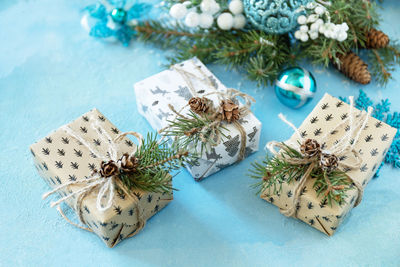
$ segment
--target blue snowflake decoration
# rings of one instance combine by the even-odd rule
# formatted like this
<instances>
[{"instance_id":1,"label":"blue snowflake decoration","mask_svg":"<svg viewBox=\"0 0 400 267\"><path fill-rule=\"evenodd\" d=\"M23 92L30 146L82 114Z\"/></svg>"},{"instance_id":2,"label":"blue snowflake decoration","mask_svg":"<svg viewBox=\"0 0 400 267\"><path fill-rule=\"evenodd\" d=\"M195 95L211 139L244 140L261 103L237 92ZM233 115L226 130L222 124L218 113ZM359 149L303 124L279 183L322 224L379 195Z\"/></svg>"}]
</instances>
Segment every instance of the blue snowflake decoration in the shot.
<instances>
[{"instance_id":1,"label":"blue snowflake decoration","mask_svg":"<svg viewBox=\"0 0 400 267\"><path fill-rule=\"evenodd\" d=\"M298 26L297 19L300 14L301 16L301 7L305 5L312 0L244 0L244 9L247 17L254 27L267 33L274 34L283 34L292 31Z\"/></svg>"},{"instance_id":2,"label":"blue snowflake decoration","mask_svg":"<svg viewBox=\"0 0 400 267\"><path fill-rule=\"evenodd\" d=\"M115 38L121 42L124 46L128 46L131 40L136 34L136 33L132 26L138 23L143 16L148 13L152 6L146 3L141 3L136 0L131 1L123 0L104 0L95 4L85 7L84 10L86 13L82 19L81 24L89 31L89 35L98 38L106 39L107 38Z\"/></svg>"},{"instance_id":3,"label":"blue snowflake decoration","mask_svg":"<svg viewBox=\"0 0 400 267\"><path fill-rule=\"evenodd\" d=\"M377 119L380 120L397 129L397 132L393 142L386 155L384 160L381 165L376 172L375 177L379 177L379 172L384 163L389 164L396 168L400 168L400 113L390 111L390 103L388 99L381 100L380 102L374 105L374 103L367 95L363 90L360 90L358 98L355 101L355 105L358 109L363 110L367 110L368 107L372 106L374 109L372 116ZM345 97L340 97L341 100L348 103L348 99Z\"/></svg>"}]
</instances>

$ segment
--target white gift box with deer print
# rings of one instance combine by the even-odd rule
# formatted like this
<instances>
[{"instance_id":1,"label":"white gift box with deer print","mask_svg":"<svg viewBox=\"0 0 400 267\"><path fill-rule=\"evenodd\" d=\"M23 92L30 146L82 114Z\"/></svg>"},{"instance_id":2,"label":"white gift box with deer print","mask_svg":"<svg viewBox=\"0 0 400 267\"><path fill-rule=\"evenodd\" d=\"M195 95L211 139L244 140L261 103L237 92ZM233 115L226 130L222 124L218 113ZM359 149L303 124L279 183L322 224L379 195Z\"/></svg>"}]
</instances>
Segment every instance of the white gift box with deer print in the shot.
<instances>
[{"instance_id":1,"label":"white gift box with deer print","mask_svg":"<svg viewBox=\"0 0 400 267\"><path fill-rule=\"evenodd\" d=\"M214 102L214 105L219 105L219 100L217 95L207 95L215 91L224 92L228 90L206 67L200 60L194 58L175 65L175 66L143 80L134 85L135 92L139 113L145 117L154 129L158 131L168 126L176 116L169 106L171 104L177 111L186 106L192 97L201 97L205 95ZM241 146L245 147L244 157L258 150L261 128L261 122L250 112L238 120L244 131L245 136L232 124L224 124L226 137L223 137L220 143L203 152L196 166L192 165L187 167L192 176L198 181L238 161ZM176 69L181 69L186 73L190 73L190 81L185 77ZM185 107L181 113L185 115L189 112L189 107ZM243 106L240 102L238 106Z\"/></svg>"}]
</instances>

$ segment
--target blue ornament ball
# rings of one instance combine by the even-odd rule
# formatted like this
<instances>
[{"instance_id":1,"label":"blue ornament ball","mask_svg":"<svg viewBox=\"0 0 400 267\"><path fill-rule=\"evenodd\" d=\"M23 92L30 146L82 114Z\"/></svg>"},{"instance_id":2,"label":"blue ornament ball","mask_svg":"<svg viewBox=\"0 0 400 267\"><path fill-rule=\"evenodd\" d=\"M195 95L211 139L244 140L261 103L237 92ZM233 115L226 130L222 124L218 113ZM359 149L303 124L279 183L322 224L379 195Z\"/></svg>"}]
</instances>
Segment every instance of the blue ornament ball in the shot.
<instances>
[{"instance_id":1,"label":"blue ornament ball","mask_svg":"<svg viewBox=\"0 0 400 267\"><path fill-rule=\"evenodd\" d=\"M300 11L301 6L305 6L310 0L244 0L243 3L246 16L253 26L258 29L267 33L274 34L283 34L293 30L298 26L297 17L303 13L298 11Z\"/></svg>"},{"instance_id":2,"label":"blue ornament ball","mask_svg":"<svg viewBox=\"0 0 400 267\"><path fill-rule=\"evenodd\" d=\"M285 105L292 108L299 108L303 106L309 102L314 96L317 89L316 81L313 75L308 71L303 68L299 67L294 67L283 70L279 75L276 80L275 85L275 92L279 100Z\"/></svg>"}]
</instances>

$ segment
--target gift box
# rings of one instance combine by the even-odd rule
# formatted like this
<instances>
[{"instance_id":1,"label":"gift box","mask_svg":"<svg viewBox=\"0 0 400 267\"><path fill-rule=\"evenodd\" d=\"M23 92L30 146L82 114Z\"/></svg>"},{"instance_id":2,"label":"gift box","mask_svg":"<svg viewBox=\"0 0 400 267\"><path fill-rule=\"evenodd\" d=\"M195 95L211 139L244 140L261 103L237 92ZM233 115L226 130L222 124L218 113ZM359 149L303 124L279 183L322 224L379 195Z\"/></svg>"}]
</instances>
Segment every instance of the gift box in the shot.
<instances>
[{"instance_id":1,"label":"gift box","mask_svg":"<svg viewBox=\"0 0 400 267\"><path fill-rule=\"evenodd\" d=\"M175 65L169 69L152 76L137 83L134 86L138 109L139 113L145 117L154 129L158 130L165 129L177 117L171 107L178 111L183 107L185 107L180 114L187 115L190 109L187 105L189 100L194 97L206 97L213 101L214 105L219 105L220 100L217 94L212 94L217 92L222 93L229 90L209 71L203 63L196 58L194 58ZM250 112L238 120L244 131L240 131L234 124L224 124L224 136L220 142L215 146L210 146L208 150L202 152L199 156L198 164L194 165L187 165L187 169L196 180L200 180L238 161L252 153L258 150L261 128L261 122ZM239 106L244 106L240 102Z\"/></svg>"},{"instance_id":2,"label":"gift box","mask_svg":"<svg viewBox=\"0 0 400 267\"><path fill-rule=\"evenodd\" d=\"M104 116L95 109L68 124L60 128L41 140L31 145L31 152L34 158L35 166L39 173L51 188L56 188L61 198L78 192L89 184L91 178L94 171L100 169L102 159L98 155L111 159L109 145L114 142L115 157L119 158L125 153L130 153L137 148L136 144L127 137L122 137L118 143L113 141L121 132ZM109 247L113 247L122 240L135 234L144 227L145 221L166 206L173 198L172 191L168 193L158 193L135 190L128 193L117 186L112 192L112 204L110 208L103 211L99 210L96 202L100 188L96 188L82 197L80 206L75 204L78 194L64 201L82 218L87 227L87 230L92 231L100 237ZM80 179L87 179L88 183L73 183Z\"/></svg>"},{"instance_id":3,"label":"gift box","mask_svg":"<svg viewBox=\"0 0 400 267\"><path fill-rule=\"evenodd\" d=\"M385 156L391 144L396 133L396 129L370 116L366 121L365 127L362 127L361 121L353 135L349 137L349 144L355 143L352 151L338 158L339 162L338 168L346 174L352 181L347 191L344 200L339 204L334 202L329 203L325 197L325 193L317 193L318 187L315 186L316 179L312 177L307 178L304 184L298 186L300 182L298 178L289 183L280 183L281 190L277 191L266 189L261 193L261 198L279 207L284 215L296 217L322 232L328 235L332 235L346 216L361 198L363 189L374 175ZM321 145L321 149L329 148L335 145L350 132L350 105L326 93L321 100L297 130L299 134L295 133L285 144L292 147L297 147L296 151L307 150L305 146L299 148L301 138L315 140ZM366 112L353 108L356 114L353 119L353 124L358 119L365 118ZM288 211L295 204L296 215L287 215ZM300 193L296 204L293 199L296 192ZM357 168L347 167L357 163ZM309 149L313 147L309 142ZM358 131L361 127L358 137Z\"/></svg>"}]
</instances>

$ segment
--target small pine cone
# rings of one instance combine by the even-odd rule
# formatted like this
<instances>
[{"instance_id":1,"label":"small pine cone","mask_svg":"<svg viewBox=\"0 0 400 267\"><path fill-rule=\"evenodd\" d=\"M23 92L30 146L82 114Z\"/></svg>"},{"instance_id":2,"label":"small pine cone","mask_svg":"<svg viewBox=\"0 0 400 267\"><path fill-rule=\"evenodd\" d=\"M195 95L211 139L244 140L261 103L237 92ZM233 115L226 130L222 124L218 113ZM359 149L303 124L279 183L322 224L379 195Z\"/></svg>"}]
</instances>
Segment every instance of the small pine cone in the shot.
<instances>
[{"instance_id":1,"label":"small pine cone","mask_svg":"<svg viewBox=\"0 0 400 267\"><path fill-rule=\"evenodd\" d=\"M202 114L207 112L209 110L211 101L210 99L203 97L192 97L189 101L189 103L190 109L194 112L198 114Z\"/></svg>"},{"instance_id":2,"label":"small pine cone","mask_svg":"<svg viewBox=\"0 0 400 267\"><path fill-rule=\"evenodd\" d=\"M389 38L386 34L379 30L377 30L372 28L367 34L366 43L367 48L373 49L377 49L386 47L389 43Z\"/></svg>"},{"instance_id":3,"label":"small pine cone","mask_svg":"<svg viewBox=\"0 0 400 267\"><path fill-rule=\"evenodd\" d=\"M129 154L125 153L121 158L119 161L120 161L121 170L126 173L131 173L136 171L138 166L139 166L139 159L133 156L129 156Z\"/></svg>"},{"instance_id":4,"label":"small pine cone","mask_svg":"<svg viewBox=\"0 0 400 267\"><path fill-rule=\"evenodd\" d=\"M115 175L119 173L119 170L117 164L112 160L111 160L107 162L106 161L102 161L100 167L100 172L99 172L102 177L109 177Z\"/></svg>"},{"instance_id":5,"label":"small pine cone","mask_svg":"<svg viewBox=\"0 0 400 267\"><path fill-rule=\"evenodd\" d=\"M320 163L319 161L320 166L324 171L328 171L329 172L337 168L338 166L338 157L333 154L323 153L322 152L320 159Z\"/></svg>"},{"instance_id":6,"label":"small pine cone","mask_svg":"<svg viewBox=\"0 0 400 267\"><path fill-rule=\"evenodd\" d=\"M222 100L220 106L220 110L222 115L222 119L228 122L229 123L233 122L239 119L240 115L239 108L239 106L229 99L224 99L226 100Z\"/></svg>"},{"instance_id":7,"label":"small pine cone","mask_svg":"<svg viewBox=\"0 0 400 267\"><path fill-rule=\"evenodd\" d=\"M340 54L336 55L340 62L340 65L335 64L336 67L345 75L351 79L357 82L362 84L366 84L370 83L371 79L371 75L369 71L368 70L368 65L359 57L354 53L350 52L344 55Z\"/></svg>"},{"instance_id":8,"label":"small pine cone","mask_svg":"<svg viewBox=\"0 0 400 267\"><path fill-rule=\"evenodd\" d=\"M320 145L316 140L312 139L308 139L301 145L300 150L301 152L305 157L310 158L317 156L320 152Z\"/></svg>"}]
</instances>

